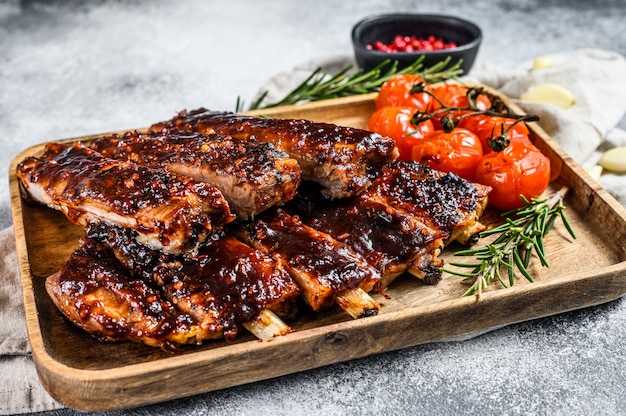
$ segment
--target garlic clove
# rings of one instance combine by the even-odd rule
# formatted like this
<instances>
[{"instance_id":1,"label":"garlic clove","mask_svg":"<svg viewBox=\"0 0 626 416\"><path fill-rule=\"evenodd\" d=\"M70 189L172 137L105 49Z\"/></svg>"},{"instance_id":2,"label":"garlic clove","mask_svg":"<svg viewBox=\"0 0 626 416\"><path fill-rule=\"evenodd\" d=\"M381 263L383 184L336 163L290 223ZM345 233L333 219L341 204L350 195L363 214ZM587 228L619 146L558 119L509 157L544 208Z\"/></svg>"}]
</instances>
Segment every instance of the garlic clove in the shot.
<instances>
[{"instance_id":1,"label":"garlic clove","mask_svg":"<svg viewBox=\"0 0 626 416\"><path fill-rule=\"evenodd\" d=\"M602 166L598 165L594 165L585 169L588 174L589 174L591 178L597 181L599 180L602 174L603 168Z\"/></svg>"},{"instance_id":2,"label":"garlic clove","mask_svg":"<svg viewBox=\"0 0 626 416\"><path fill-rule=\"evenodd\" d=\"M520 100L545 104L551 104L566 109L570 108L576 103L576 99L570 91L560 85L554 84L541 84L530 88L520 96Z\"/></svg>"},{"instance_id":3,"label":"garlic clove","mask_svg":"<svg viewBox=\"0 0 626 416\"><path fill-rule=\"evenodd\" d=\"M537 57L533 62L532 70L536 70L552 68L555 64L553 59L549 56L540 56L542 57Z\"/></svg>"},{"instance_id":4,"label":"garlic clove","mask_svg":"<svg viewBox=\"0 0 626 416\"><path fill-rule=\"evenodd\" d=\"M617 147L609 150L604 153L598 162L599 165L608 170L615 172L626 172L626 146L624 147Z\"/></svg>"}]
</instances>

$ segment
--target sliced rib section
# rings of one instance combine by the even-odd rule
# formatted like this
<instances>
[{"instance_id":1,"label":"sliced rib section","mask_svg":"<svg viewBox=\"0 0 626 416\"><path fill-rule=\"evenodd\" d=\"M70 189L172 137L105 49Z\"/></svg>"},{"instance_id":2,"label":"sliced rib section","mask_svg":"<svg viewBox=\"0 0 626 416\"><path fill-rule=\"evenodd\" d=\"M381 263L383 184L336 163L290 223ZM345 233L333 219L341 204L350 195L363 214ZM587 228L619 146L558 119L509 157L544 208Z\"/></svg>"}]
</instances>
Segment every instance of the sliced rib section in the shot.
<instances>
[{"instance_id":1,"label":"sliced rib section","mask_svg":"<svg viewBox=\"0 0 626 416\"><path fill-rule=\"evenodd\" d=\"M276 208L267 211L254 221L241 226L237 233L244 241L267 254L275 257L282 263L302 290L305 301L315 312L330 307L348 292L353 290L369 292L380 284L380 274L347 245L334 239L329 235L307 226L296 216L290 215L282 209ZM365 294L369 301L350 306L355 312L356 317L372 315L377 313L379 305ZM346 311L349 305L339 303ZM354 298L364 299L363 295Z\"/></svg>"},{"instance_id":2,"label":"sliced rib section","mask_svg":"<svg viewBox=\"0 0 626 416\"><path fill-rule=\"evenodd\" d=\"M189 112L183 111L171 120L152 125L149 131L158 133L172 129L190 130L206 134L216 133L246 140L253 138L258 141L269 142L298 161L304 178L321 184L324 188L323 192L332 198L338 198L354 196L364 191L370 184L370 174L399 156L394 140L372 132L330 124L297 119L281 119L246 116L228 112L216 112L202 108Z\"/></svg>"},{"instance_id":3,"label":"sliced rib section","mask_svg":"<svg viewBox=\"0 0 626 416\"><path fill-rule=\"evenodd\" d=\"M446 173L430 169L425 165L412 162L394 161L384 167L369 189L364 193L364 197L370 198L392 207L399 211L413 216L421 222L433 229L447 233L446 243L455 240L465 244L486 227L478 221L486 206L490 187L469 182L452 173Z\"/></svg>"},{"instance_id":4,"label":"sliced rib section","mask_svg":"<svg viewBox=\"0 0 626 416\"><path fill-rule=\"evenodd\" d=\"M130 228L136 231L139 240L153 248L175 253L187 250L211 233L236 218L231 213L227 202L217 188L191 178L145 167L133 163L107 158L79 143L69 145L53 143L46 146L44 154L40 157L30 157L18 165L17 174L25 190L32 199L61 211L74 223L85 226L92 222L105 222Z\"/></svg>"},{"instance_id":5,"label":"sliced rib section","mask_svg":"<svg viewBox=\"0 0 626 416\"><path fill-rule=\"evenodd\" d=\"M290 276L274 259L222 232L214 234L198 247L197 252L176 256L152 250L138 243L131 230L99 223L88 228L87 235L111 248L120 262L132 273L160 289L164 297L173 303L177 308L193 317L202 328L231 340L236 336L242 324L257 320L264 310L270 310L282 316L293 314L296 300L300 294L300 290Z\"/></svg>"},{"instance_id":6,"label":"sliced rib section","mask_svg":"<svg viewBox=\"0 0 626 416\"><path fill-rule=\"evenodd\" d=\"M82 239L80 248L74 252L60 270L46 279L46 289L57 308L75 325L102 341L121 341L126 340L144 343L150 346L169 349L181 344L196 344L205 339L218 337L206 328L201 326L189 315L180 311L158 291L139 278L133 278L105 246L90 239Z\"/></svg>"},{"instance_id":7,"label":"sliced rib section","mask_svg":"<svg viewBox=\"0 0 626 416\"><path fill-rule=\"evenodd\" d=\"M143 135L137 132L129 132L121 136L104 137L95 140L90 144L91 148L110 158L130 161L153 168L163 168L176 174L188 176L211 184L218 188L228 201L231 210L243 219L248 219L274 205L281 204L293 198L300 183L300 171L297 161L289 157L269 143L259 142L253 139L241 140L229 136L209 135L189 131L169 130L158 134Z\"/></svg>"},{"instance_id":8,"label":"sliced rib section","mask_svg":"<svg viewBox=\"0 0 626 416\"><path fill-rule=\"evenodd\" d=\"M438 257L447 233L430 228L412 216L400 212L388 205L367 197L363 194L354 198L331 201L322 197L319 193L312 189L301 188L300 195L288 206L298 213L304 223L318 230L329 234L339 241L348 245L365 258L367 262L379 271L382 277L382 288L386 287L397 277L412 267L422 270L423 274L422 279L429 283L434 283L440 280L442 262Z\"/></svg>"}]
</instances>

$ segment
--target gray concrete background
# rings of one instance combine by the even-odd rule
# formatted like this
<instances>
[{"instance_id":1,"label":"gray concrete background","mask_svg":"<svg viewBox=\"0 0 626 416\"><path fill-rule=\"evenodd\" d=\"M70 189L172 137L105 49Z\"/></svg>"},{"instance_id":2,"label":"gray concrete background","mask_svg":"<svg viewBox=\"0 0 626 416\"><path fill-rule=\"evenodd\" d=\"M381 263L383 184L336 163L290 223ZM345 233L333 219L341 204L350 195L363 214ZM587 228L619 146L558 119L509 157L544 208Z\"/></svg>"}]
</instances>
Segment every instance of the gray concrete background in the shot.
<instances>
[{"instance_id":1,"label":"gray concrete background","mask_svg":"<svg viewBox=\"0 0 626 416\"><path fill-rule=\"evenodd\" d=\"M11 224L7 179L9 162L28 146L51 140L138 127L173 116L178 110L200 106L234 111L237 96L249 102L268 78L311 60L351 54L350 28L361 17L384 11L436 12L464 16L480 25L485 38L477 60L513 66L541 55L580 48L604 48L626 54L626 1L616 0L599 1L531 0L480 2L459 1L359 0L329 1L185 1L40 1L0 1L0 177L0 230ZM621 299L608 304L507 327L464 342L440 343L415 347L257 383L109 415L287 415L294 414L423 415L482 414L531 415L619 415L626 409L626 302ZM47 413L51 415L75 414L70 409Z\"/></svg>"}]
</instances>

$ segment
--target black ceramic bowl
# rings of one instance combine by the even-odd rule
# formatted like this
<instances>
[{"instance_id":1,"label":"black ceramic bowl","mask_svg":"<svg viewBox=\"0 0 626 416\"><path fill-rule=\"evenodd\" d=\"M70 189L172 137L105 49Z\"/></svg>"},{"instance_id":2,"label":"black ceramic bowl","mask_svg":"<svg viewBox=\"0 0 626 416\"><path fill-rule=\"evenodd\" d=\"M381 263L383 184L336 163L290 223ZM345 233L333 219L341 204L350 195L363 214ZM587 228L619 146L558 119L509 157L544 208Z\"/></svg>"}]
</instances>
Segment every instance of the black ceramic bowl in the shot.
<instances>
[{"instance_id":1,"label":"black ceramic bowl","mask_svg":"<svg viewBox=\"0 0 626 416\"><path fill-rule=\"evenodd\" d=\"M454 64L462 59L461 67L464 74L468 74L475 60L482 38L481 29L474 23L457 17L445 15L398 13L369 16L356 24L352 30L352 40L356 62L359 67L367 71L378 65L387 59L398 61L399 68L403 68L413 63L419 56L424 55L423 66L427 68L451 56L450 65ZM447 42L455 42L458 47L433 51L401 52L386 52L368 49L367 45L380 41L386 44L390 44L396 35L409 36L414 36L418 38L427 38L431 35L442 39Z\"/></svg>"}]
</instances>

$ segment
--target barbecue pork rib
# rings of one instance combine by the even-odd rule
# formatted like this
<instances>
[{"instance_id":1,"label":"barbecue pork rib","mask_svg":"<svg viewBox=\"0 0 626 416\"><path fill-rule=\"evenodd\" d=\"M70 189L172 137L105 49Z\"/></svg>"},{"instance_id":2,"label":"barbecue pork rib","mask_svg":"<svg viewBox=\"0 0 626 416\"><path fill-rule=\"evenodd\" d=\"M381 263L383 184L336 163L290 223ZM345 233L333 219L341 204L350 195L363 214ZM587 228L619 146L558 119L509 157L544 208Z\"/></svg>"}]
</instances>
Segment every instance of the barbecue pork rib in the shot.
<instances>
[{"instance_id":1,"label":"barbecue pork rib","mask_svg":"<svg viewBox=\"0 0 626 416\"><path fill-rule=\"evenodd\" d=\"M253 117L227 112L216 112L201 108L190 112L184 111L171 120L152 125L149 131L157 133L173 129L191 130L206 134L226 135L245 140L253 138L258 141L271 143L277 148L297 160L302 172L302 178L319 183L324 187L323 193L332 198L348 197L358 195L370 185L370 175L383 165L397 158L398 152L394 140L369 131L306 120Z\"/></svg>"},{"instance_id":2,"label":"barbecue pork rib","mask_svg":"<svg viewBox=\"0 0 626 416\"><path fill-rule=\"evenodd\" d=\"M71 222L84 226L92 222L105 222L121 225L137 231L138 239L153 248L175 253L190 249L209 234L235 219L226 201L218 189L208 184L186 177L137 165L133 163L109 159L77 142L70 145L55 143L47 145L42 157L30 157L20 163L16 169L23 188L32 199L63 212Z\"/></svg>"},{"instance_id":3,"label":"barbecue pork rib","mask_svg":"<svg viewBox=\"0 0 626 416\"><path fill-rule=\"evenodd\" d=\"M273 256L279 260L291 274L293 278L301 289L304 300L315 312L324 309L337 303L354 317L367 316L377 314L380 306L365 293L380 287L381 277L377 270L370 266L363 257L354 251L347 245L334 239L329 235L307 226L296 216L291 215L280 208L272 208L262 214L252 222L242 224L235 232L245 242L269 255ZM350 299L357 299L363 305L350 305Z\"/></svg>"},{"instance_id":4,"label":"barbecue pork rib","mask_svg":"<svg viewBox=\"0 0 626 416\"><path fill-rule=\"evenodd\" d=\"M348 245L364 257L367 262L379 271L382 277L381 285L384 289L397 277L413 267L422 271L421 279L430 284L438 282L441 278L442 260L437 257L443 246L443 240L448 234L428 227L411 216L397 211L392 207L367 197L363 193L358 197L332 201L323 197L311 187L302 186L297 198L285 207L292 213L297 213L306 225L323 232Z\"/></svg>"},{"instance_id":5,"label":"barbecue pork rib","mask_svg":"<svg viewBox=\"0 0 626 416\"><path fill-rule=\"evenodd\" d=\"M91 225L85 233L88 237L111 248L115 256L131 274L160 289L164 297L182 311L193 317L201 327L218 336L223 336L228 340L234 339L242 325L253 320L266 309L284 317L293 316L295 303L301 292L291 277L274 259L247 245L225 232L216 232L199 246L196 252L176 256L150 249L138 243L131 230L101 223Z\"/></svg>"},{"instance_id":6,"label":"barbecue pork rib","mask_svg":"<svg viewBox=\"0 0 626 416\"><path fill-rule=\"evenodd\" d=\"M446 244L455 240L465 244L472 241L485 227L479 220L487 205L488 195L491 188L487 186L467 181L452 173L447 173L431 169L424 165L415 162L395 161L383 167L381 172L367 191L363 193L363 197L375 200L392 207L399 211L413 216L419 221L433 229L447 233Z\"/></svg>"},{"instance_id":7,"label":"barbecue pork rib","mask_svg":"<svg viewBox=\"0 0 626 416\"><path fill-rule=\"evenodd\" d=\"M82 239L79 247L60 270L47 278L45 284L46 290L54 303L62 314L78 327L102 341L133 341L168 350L182 344L199 344L203 339L215 338L208 328L202 327L189 315L180 311L158 291L139 278L132 277L122 266L107 247L90 239Z\"/></svg>"},{"instance_id":8,"label":"barbecue pork rib","mask_svg":"<svg viewBox=\"0 0 626 416\"><path fill-rule=\"evenodd\" d=\"M211 184L219 189L227 200L232 211L243 219L247 219L274 205L283 203L293 198L300 183L300 170L296 160L290 158L283 152L276 150L271 143L258 142L253 139L243 140L227 136L205 135L195 132L175 130L147 135L136 132L128 132L121 136L113 136L100 138L91 142L90 147L106 157L134 162L148 167L165 169L176 174L188 176Z\"/></svg>"}]
</instances>

